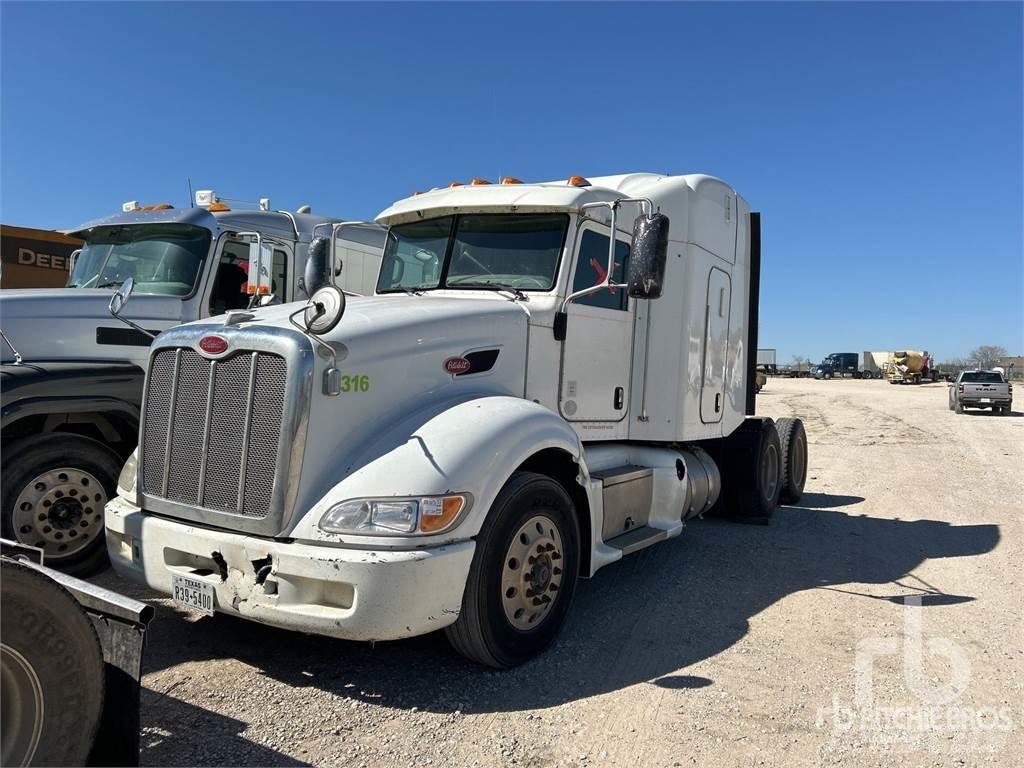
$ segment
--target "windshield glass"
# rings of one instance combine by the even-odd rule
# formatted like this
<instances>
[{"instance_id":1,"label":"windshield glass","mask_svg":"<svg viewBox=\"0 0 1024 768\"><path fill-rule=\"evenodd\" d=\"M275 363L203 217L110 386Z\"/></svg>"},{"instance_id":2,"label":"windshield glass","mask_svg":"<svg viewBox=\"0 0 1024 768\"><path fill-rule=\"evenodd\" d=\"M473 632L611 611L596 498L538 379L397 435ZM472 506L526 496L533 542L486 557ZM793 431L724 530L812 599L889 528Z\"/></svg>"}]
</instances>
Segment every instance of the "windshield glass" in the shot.
<instances>
[{"instance_id":1,"label":"windshield glass","mask_svg":"<svg viewBox=\"0 0 1024 768\"><path fill-rule=\"evenodd\" d=\"M75 264L67 286L85 288L116 288L129 276L135 278L136 292L179 296L186 296L192 293L203 262L207 255L212 234L206 228L183 224L146 224L138 225L98 227L90 233Z\"/></svg>"},{"instance_id":2,"label":"windshield glass","mask_svg":"<svg viewBox=\"0 0 1024 768\"><path fill-rule=\"evenodd\" d=\"M487 289L550 290L554 285L568 223L567 214L464 214L394 226L389 230L377 290L382 293L407 290L483 288Z\"/></svg>"}]
</instances>

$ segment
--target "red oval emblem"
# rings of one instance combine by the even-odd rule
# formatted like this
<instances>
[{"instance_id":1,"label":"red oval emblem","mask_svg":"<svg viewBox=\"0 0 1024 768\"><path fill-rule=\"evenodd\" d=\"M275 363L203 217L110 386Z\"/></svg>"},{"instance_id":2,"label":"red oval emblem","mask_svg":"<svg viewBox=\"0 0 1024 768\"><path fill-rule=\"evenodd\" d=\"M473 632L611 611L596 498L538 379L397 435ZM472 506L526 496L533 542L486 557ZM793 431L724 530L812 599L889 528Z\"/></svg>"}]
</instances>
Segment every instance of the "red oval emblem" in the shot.
<instances>
[{"instance_id":1,"label":"red oval emblem","mask_svg":"<svg viewBox=\"0 0 1024 768\"><path fill-rule=\"evenodd\" d=\"M211 335L200 338L198 345L203 352L213 355L218 355L224 353L228 347L228 343L224 338L214 335Z\"/></svg>"},{"instance_id":2,"label":"red oval emblem","mask_svg":"<svg viewBox=\"0 0 1024 768\"><path fill-rule=\"evenodd\" d=\"M445 369L449 374L458 375L468 372L470 368L470 361L462 357L454 357L446 360L444 364Z\"/></svg>"}]
</instances>

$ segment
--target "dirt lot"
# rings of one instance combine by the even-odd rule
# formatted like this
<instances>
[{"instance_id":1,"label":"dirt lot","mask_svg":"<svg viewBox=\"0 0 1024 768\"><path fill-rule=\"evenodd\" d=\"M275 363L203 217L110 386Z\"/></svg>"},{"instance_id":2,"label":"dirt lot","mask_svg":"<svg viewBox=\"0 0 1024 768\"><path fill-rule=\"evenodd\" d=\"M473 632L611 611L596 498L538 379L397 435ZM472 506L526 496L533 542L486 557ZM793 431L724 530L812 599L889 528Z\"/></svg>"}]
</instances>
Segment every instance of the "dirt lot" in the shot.
<instances>
[{"instance_id":1,"label":"dirt lot","mask_svg":"<svg viewBox=\"0 0 1024 768\"><path fill-rule=\"evenodd\" d=\"M161 600L149 636L142 703L144 765L720 766L1024 764L1024 657L1021 578L1024 489L1024 418L948 412L945 384L899 387L880 382L771 380L758 399L761 413L805 418L810 442L810 472L802 504L778 509L770 527L741 526L713 519L697 521L679 538L632 556L582 584L569 622L556 646L541 658L513 672L494 673L473 666L452 653L442 636L368 646L293 634L222 617L194 619ZM147 596L107 573L97 581L137 596Z\"/></svg>"}]
</instances>

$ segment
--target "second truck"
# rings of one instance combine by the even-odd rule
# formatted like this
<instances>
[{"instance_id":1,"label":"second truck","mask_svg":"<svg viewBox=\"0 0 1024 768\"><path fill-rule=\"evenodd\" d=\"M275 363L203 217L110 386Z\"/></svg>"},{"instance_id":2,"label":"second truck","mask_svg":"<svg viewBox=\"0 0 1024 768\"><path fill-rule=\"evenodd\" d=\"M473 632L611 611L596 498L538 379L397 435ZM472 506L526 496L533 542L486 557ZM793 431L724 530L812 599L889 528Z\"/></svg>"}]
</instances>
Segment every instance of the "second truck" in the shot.
<instances>
[{"instance_id":1,"label":"second truck","mask_svg":"<svg viewBox=\"0 0 1024 768\"><path fill-rule=\"evenodd\" d=\"M45 552L47 565L83 576L106 563L102 532L103 505L115 494L117 473L137 442L144 373L153 336L180 323L248 308L258 292L260 300L286 302L306 299L311 242L320 235L335 242L334 264L318 263L318 282L344 265L344 287L357 292L373 292L382 252L383 230L373 225L357 225L310 213L307 206L297 212L273 211L265 198L254 210L227 203L210 190L198 192L195 207L179 209L166 205L141 206L135 201L124 204L122 212L81 225L73 233L83 241L66 287L0 291L2 414L3 484L0 511L3 536ZM107 309L116 289L131 279L136 294L117 319Z\"/></svg>"},{"instance_id":2,"label":"second truck","mask_svg":"<svg viewBox=\"0 0 1024 768\"><path fill-rule=\"evenodd\" d=\"M553 640L569 610L578 579L682 532L690 520L713 510L763 524L780 501L799 500L807 471L807 442L801 421L753 416L760 252L759 217L729 185L708 176L636 174L523 185L512 179L435 190L396 202L376 219L389 230L376 296L348 298L328 285L309 301L185 325L161 335L150 350L139 447L120 474L119 496L106 507L107 548L117 573L166 594L195 612L223 612L294 630L366 641L402 638L444 629L457 651L482 664L506 668L534 656Z\"/></svg>"}]
</instances>

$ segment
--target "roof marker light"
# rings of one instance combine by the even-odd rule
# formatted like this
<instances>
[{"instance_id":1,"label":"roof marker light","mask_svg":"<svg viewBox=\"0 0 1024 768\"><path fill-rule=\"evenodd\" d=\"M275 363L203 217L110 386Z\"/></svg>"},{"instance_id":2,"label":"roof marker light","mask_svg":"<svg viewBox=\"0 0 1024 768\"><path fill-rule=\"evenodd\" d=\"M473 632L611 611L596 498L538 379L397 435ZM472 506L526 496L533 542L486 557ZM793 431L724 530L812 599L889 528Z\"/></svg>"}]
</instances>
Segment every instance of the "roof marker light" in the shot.
<instances>
[{"instance_id":1,"label":"roof marker light","mask_svg":"<svg viewBox=\"0 0 1024 768\"><path fill-rule=\"evenodd\" d=\"M517 178L508 176L500 177L499 184L522 184L523 182Z\"/></svg>"},{"instance_id":2,"label":"roof marker light","mask_svg":"<svg viewBox=\"0 0 1024 768\"><path fill-rule=\"evenodd\" d=\"M454 188L459 187L463 185L462 182L456 181L452 181L448 186L448 188Z\"/></svg>"},{"instance_id":3,"label":"roof marker light","mask_svg":"<svg viewBox=\"0 0 1024 768\"><path fill-rule=\"evenodd\" d=\"M222 202L216 201L207 206L207 210L211 212L224 212L229 211L232 209Z\"/></svg>"},{"instance_id":4,"label":"roof marker light","mask_svg":"<svg viewBox=\"0 0 1024 768\"><path fill-rule=\"evenodd\" d=\"M585 177L579 176L571 176L568 180L568 185L579 187L587 187L592 185Z\"/></svg>"},{"instance_id":5,"label":"roof marker light","mask_svg":"<svg viewBox=\"0 0 1024 768\"><path fill-rule=\"evenodd\" d=\"M476 186L489 185L492 183L487 180L482 178L473 178L470 183L471 186Z\"/></svg>"}]
</instances>

